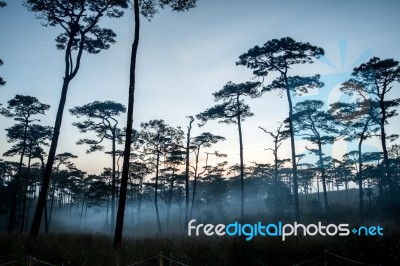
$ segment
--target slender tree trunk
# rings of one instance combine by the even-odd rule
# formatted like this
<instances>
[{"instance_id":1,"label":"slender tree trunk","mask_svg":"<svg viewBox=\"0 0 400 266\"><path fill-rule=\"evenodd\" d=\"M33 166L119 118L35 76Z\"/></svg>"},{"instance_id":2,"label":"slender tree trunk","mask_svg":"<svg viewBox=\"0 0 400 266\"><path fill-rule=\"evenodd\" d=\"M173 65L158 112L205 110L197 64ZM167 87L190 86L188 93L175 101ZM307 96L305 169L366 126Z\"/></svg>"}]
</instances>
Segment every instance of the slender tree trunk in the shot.
<instances>
[{"instance_id":1,"label":"slender tree trunk","mask_svg":"<svg viewBox=\"0 0 400 266\"><path fill-rule=\"evenodd\" d=\"M199 160L200 144L197 148L196 159L195 167L194 180L193 186L192 201L190 213L190 219L192 219L193 212L195 200L195 196L197 183L198 175L197 177L198 165ZM208 155L207 153L206 165L207 165Z\"/></svg>"},{"instance_id":2,"label":"slender tree trunk","mask_svg":"<svg viewBox=\"0 0 400 266\"><path fill-rule=\"evenodd\" d=\"M169 193L168 203L167 218L167 230L169 227L170 213L171 209L173 193L173 189L175 176L175 169L174 169L171 177Z\"/></svg>"},{"instance_id":3,"label":"slender tree trunk","mask_svg":"<svg viewBox=\"0 0 400 266\"><path fill-rule=\"evenodd\" d=\"M274 221L277 221L278 200L278 154L277 139L275 143L274 156Z\"/></svg>"},{"instance_id":4,"label":"slender tree trunk","mask_svg":"<svg viewBox=\"0 0 400 266\"><path fill-rule=\"evenodd\" d=\"M179 209L179 218L180 226L181 230L183 228L182 223L182 205L181 198L181 194L180 194L181 192L179 191L178 203Z\"/></svg>"},{"instance_id":5,"label":"slender tree trunk","mask_svg":"<svg viewBox=\"0 0 400 266\"><path fill-rule=\"evenodd\" d=\"M289 128L291 144L291 155L292 159L293 175L293 188L295 208L295 218L297 222L300 222L300 214L299 205L298 188L297 167L296 159L295 142L294 138L293 121L293 110L291 97L290 93L290 89L288 86L288 80L285 72L284 77L285 83L287 96L289 107Z\"/></svg>"},{"instance_id":6,"label":"slender tree trunk","mask_svg":"<svg viewBox=\"0 0 400 266\"><path fill-rule=\"evenodd\" d=\"M32 202L30 201L32 200L28 200L28 204L26 214L26 218L24 228L24 232L28 231L27 230L27 227L28 223L30 210Z\"/></svg>"},{"instance_id":7,"label":"slender tree trunk","mask_svg":"<svg viewBox=\"0 0 400 266\"><path fill-rule=\"evenodd\" d=\"M44 210L45 220L44 218L45 222L45 228L48 232L48 227L47 210L47 203L45 203ZM45 168L44 160L43 156L40 156L41 165L42 171L42 177L44 176ZM37 208L36 196L35 196L36 208ZM35 195L36 195L36 184L35 186Z\"/></svg>"},{"instance_id":8,"label":"slender tree trunk","mask_svg":"<svg viewBox=\"0 0 400 266\"><path fill-rule=\"evenodd\" d=\"M358 146L358 163L359 167L358 171L358 175L357 180L358 178L359 192L359 204L360 218L362 225L364 222L364 215L363 196L363 172L362 153L362 143L364 137L362 133Z\"/></svg>"},{"instance_id":9,"label":"slender tree trunk","mask_svg":"<svg viewBox=\"0 0 400 266\"><path fill-rule=\"evenodd\" d=\"M240 110L240 106L239 97L237 97L237 103L238 113L237 118L239 137L240 157L240 180L241 200L241 224L244 224L244 170L243 151L243 146L242 135Z\"/></svg>"},{"instance_id":10,"label":"slender tree trunk","mask_svg":"<svg viewBox=\"0 0 400 266\"><path fill-rule=\"evenodd\" d=\"M277 133L275 134L264 129L260 127L264 132L269 134L273 137L274 145L274 149L270 149L273 151L274 159L274 178L273 176L274 184L273 194L274 208L274 220L277 221L278 209L278 167L279 169L278 152L279 148L283 139L280 138L282 132L281 131L282 124L281 123L277 130ZM307 198L307 194L306 192L306 196Z\"/></svg>"},{"instance_id":11,"label":"slender tree trunk","mask_svg":"<svg viewBox=\"0 0 400 266\"><path fill-rule=\"evenodd\" d=\"M139 184L138 195L138 205L137 222L137 229L139 229L141 224L141 213L142 197L142 192L143 178L140 178Z\"/></svg>"},{"instance_id":12,"label":"slender tree trunk","mask_svg":"<svg viewBox=\"0 0 400 266\"><path fill-rule=\"evenodd\" d=\"M362 141L361 140L358 144L358 177L357 175L358 183L358 190L360 202L359 201L360 211L360 215L361 223L364 223L364 205L363 194L364 196L363 189L363 179L362 164L362 160L361 155L362 157L361 149L361 145Z\"/></svg>"},{"instance_id":13,"label":"slender tree trunk","mask_svg":"<svg viewBox=\"0 0 400 266\"><path fill-rule=\"evenodd\" d=\"M106 214L106 218L105 225L106 231L108 230L109 226L109 213L110 201L110 197L108 193L107 195L107 201Z\"/></svg>"},{"instance_id":14,"label":"slender tree trunk","mask_svg":"<svg viewBox=\"0 0 400 266\"><path fill-rule=\"evenodd\" d=\"M135 74L136 70L136 59L139 42L140 16L139 5L139 0L134 0L134 15L135 21L134 40L132 46L131 54L130 71L130 80L128 100L127 122L126 131L124 153L124 157L121 180L119 198L119 202L118 206L117 215L116 225L114 237L114 249L120 246L122 242L122 236L124 220L124 216L126 200L127 189L127 185L129 174L129 166L130 152L132 140L133 112L134 102L135 84L136 78Z\"/></svg>"},{"instance_id":15,"label":"slender tree trunk","mask_svg":"<svg viewBox=\"0 0 400 266\"><path fill-rule=\"evenodd\" d=\"M131 191L131 200L132 198L131 207L131 218L132 220L131 222L133 225L134 221L134 206L133 202L134 198L134 189L132 184L130 189Z\"/></svg>"},{"instance_id":16,"label":"slender tree trunk","mask_svg":"<svg viewBox=\"0 0 400 266\"><path fill-rule=\"evenodd\" d=\"M17 202L18 198L19 190L19 186L20 178L22 170L23 158L25 154L26 146L27 132L29 121L27 118L25 121L24 129L23 144L23 145L19 163L18 170L17 174L15 178L16 180L12 202L11 207L9 219L9 222L8 233L11 234L14 228L15 224Z\"/></svg>"},{"instance_id":17,"label":"slender tree trunk","mask_svg":"<svg viewBox=\"0 0 400 266\"><path fill-rule=\"evenodd\" d=\"M83 216L84 209L85 203L85 198L83 197L82 201L82 205L80 213L79 225L78 226L78 232L80 229Z\"/></svg>"},{"instance_id":18,"label":"slender tree trunk","mask_svg":"<svg viewBox=\"0 0 400 266\"><path fill-rule=\"evenodd\" d=\"M364 218L363 189L363 172L362 151L362 144L365 138L365 135L368 129L369 123L371 119L372 115L370 115L370 116L365 123L363 127L358 145L358 162L359 168L358 172L359 190L359 204L360 218L362 224L364 222Z\"/></svg>"},{"instance_id":19,"label":"slender tree trunk","mask_svg":"<svg viewBox=\"0 0 400 266\"><path fill-rule=\"evenodd\" d=\"M85 208L84 223L84 229L86 226L87 214L88 206L88 202L87 200Z\"/></svg>"},{"instance_id":20,"label":"slender tree trunk","mask_svg":"<svg viewBox=\"0 0 400 266\"><path fill-rule=\"evenodd\" d=\"M65 58L65 73L62 88L61 95L56 117L48 158L39 195L38 201L35 212L30 233L30 237L36 239L38 236L43 213L44 206L46 205L46 199L52 172L53 165L55 158L59 138L63 115L65 105L67 96L68 88L71 81L76 75L78 71L80 66L80 62L84 46L85 40L85 36L81 34L81 41L80 39L78 54L76 60L76 64L74 69L71 73L71 53L74 39L70 37L67 45L64 60ZM74 33L71 33L71 37L75 35Z\"/></svg>"},{"instance_id":21,"label":"slender tree trunk","mask_svg":"<svg viewBox=\"0 0 400 266\"><path fill-rule=\"evenodd\" d=\"M383 97L381 97L380 100L381 118L380 122L381 138L381 142L384 159L385 170L386 176L386 182L389 186L389 193L391 204L393 203L393 185L391 175L390 163L388 153L386 141L386 137L385 124L387 118L386 117L386 110Z\"/></svg>"},{"instance_id":22,"label":"slender tree trunk","mask_svg":"<svg viewBox=\"0 0 400 266\"><path fill-rule=\"evenodd\" d=\"M73 208L72 194L70 194L69 201L69 222L71 226L72 224L72 206Z\"/></svg>"},{"instance_id":23,"label":"slender tree trunk","mask_svg":"<svg viewBox=\"0 0 400 266\"><path fill-rule=\"evenodd\" d=\"M330 213L328 199L327 195L326 180L325 171L322 153L322 145L320 140L318 140L318 152L320 165L320 169L322 181L323 189L325 211L326 218L329 224L330 221Z\"/></svg>"},{"instance_id":24,"label":"slender tree trunk","mask_svg":"<svg viewBox=\"0 0 400 266\"><path fill-rule=\"evenodd\" d=\"M54 184L53 185L52 197L51 195L50 209L48 217L48 224L45 229L45 233L48 233L49 229L49 228L51 221L53 210L55 195L56 185L53 181Z\"/></svg>"},{"instance_id":25,"label":"slender tree trunk","mask_svg":"<svg viewBox=\"0 0 400 266\"><path fill-rule=\"evenodd\" d=\"M112 135L112 183L111 202L111 222L110 231L111 233L114 228L115 224L115 200L116 182L116 169L115 150L116 148L115 143L116 141L115 130L113 130Z\"/></svg>"},{"instance_id":26,"label":"slender tree trunk","mask_svg":"<svg viewBox=\"0 0 400 266\"><path fill-rule=\"evenodd\" d=\"M160 153L161 152L157 151L156 172L155 187L154 203L156 212L156 214L157 224L159 232L162 234L162 229L161 225L159 212L158 205L158 187L159 169Z\"/></svg>"},{"instance_id":27,"label":"slender tree trunk","mask_svg":"<svg viewBox=\"0 0 400 266\"><path fill-rule=\"evenodd\" d=\"M189 165L190 145L190 135L192 127L192 124L194 120L193 117L190 117L190 122L188 128L187 137L186 154L186 158L185 177L185 225L184 227L186 228L188 223L189 211Z\"/></svg>"},{"instance_id":28,"label":"slender tree trunk","mask_svg":"<svg viewBox=\"0 0 400 266\"><path fill-rule=\"evenodd\" d=\"M22 212L22 218L20 228L20 232L21 234L24 230L25 222L25 216L27 200L28 186L30 174L31 161L32 151L32 145L30 145L29 152L28 166L26 175L24 191L23 205Z\"/></svg>"}]
</instances>

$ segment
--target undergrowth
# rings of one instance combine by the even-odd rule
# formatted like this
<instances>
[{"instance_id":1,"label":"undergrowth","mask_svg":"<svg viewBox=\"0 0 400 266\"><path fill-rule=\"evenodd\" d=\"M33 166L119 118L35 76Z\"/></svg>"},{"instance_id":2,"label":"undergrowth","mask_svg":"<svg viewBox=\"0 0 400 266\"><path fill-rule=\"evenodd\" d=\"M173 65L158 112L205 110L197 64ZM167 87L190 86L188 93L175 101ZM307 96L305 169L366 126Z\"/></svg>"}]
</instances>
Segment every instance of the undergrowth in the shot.
<instances>
[{"instance_id":1,"label":"undergrowth","mask_svg":"<svg viewBox=\"0 0 400 266\"><path fill-rule=\"evenodd\" d=\"M125 239L121 247L114 251L112 247L112 238L103 235L83 234L42 234L37 240L33 240L24 235L0 235L0 265L27 256L31 256L46 262L57 265L116 265L120 266L132 264L155 256L159 254L187 265L294 265L315 258L320 258L304 265L323 265L324 261L329 260L331 265L356 265L348 262L338 260L336 255L356 261L376 265L400 265L400 236L398 231L395 227L382 237L361 237L352 235L345 237L289 237L285 242L278 238L268 237L256 237L249 241L239 238L221 237L217 238L170 236L137 239L133 238ZM156 259L140 265L158 265ZM12 265L26 265L26 262L21 262ZM177 265L167 263L163 265Z\"/></svg>"}]
</instances>

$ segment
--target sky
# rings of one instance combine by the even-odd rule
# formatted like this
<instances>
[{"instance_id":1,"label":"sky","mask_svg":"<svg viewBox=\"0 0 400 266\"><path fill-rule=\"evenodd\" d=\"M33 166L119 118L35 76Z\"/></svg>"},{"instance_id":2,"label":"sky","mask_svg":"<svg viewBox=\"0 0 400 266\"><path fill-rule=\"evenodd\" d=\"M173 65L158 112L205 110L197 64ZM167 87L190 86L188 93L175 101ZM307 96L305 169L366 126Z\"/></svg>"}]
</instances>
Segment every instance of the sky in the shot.
<instances>
[{"instance_id":1,"label":"sky","mask_svg":"<svg viewBox=\"0 0 400 266\"><path fill-rule=\"evenodd\" d=\"M308 95L294 98L294 102L306 99L321 99L327 105L340 99L339 84L350 77L352 69L373 56L400 60L399 49L400 2L395 0L372 1L354 0L286 0L282 1L274 0L199 0L195 9L181 13L171 12L168 8L162 10L149 22L142 18L137 67L137 81L134 114L134 126L137 130L141 122L146 122L152 119L163 119L172 126L180 126L186 131L189 115L195 115L214 105L212 93L220 89L229 81L237 83L252 80L252 72L244 66L235 66L239 56L256 45L261 45L274 38L290 36L297 41L307 42L325 49L325 57L311 65L292 68L292 74L311 75L320 74L325 84L323 88ZM6 86L0 87L0 102L4 105L17 94L34 96L51 107L46 116L40 117L42 124L53 126L58 105L64 71L63 52L56 49L54 40L61 31L60 27L45 27L18 0L6 0L8 6L0 10L0 57L4 63L0 68L0 74L7 82ZM77 129L71 125L76 119L69 114L68 109L95 101L111 100L127 105L129 78L130 50L133 39L133 11L129 8L122 19L104 19L101 24L114 30L117 35L115 45L97 55L83 54L80 71L70 85L57 153L70 152L79 156L75 162L78 167L90 173L100 173L104 167L111 167L111 157L100 152L85 154L86 147L74 145L79 138L91 136L80 135ZM272 162L272 152L265 149L272 148L272 139L257 127L262 126L273 132L288 115L287 99L276 92L270 92L257 99L245 99L255 116L247 119L243 124L244 156L246 164ZM225 125L212 121L200 128L195 126L192 132L193 137L205 131L224 136L228 139L210 149L228 154L228 161L233 164L239 161L238 133L235 125ZM4 129L14 124L10 118L0 117L0 154L4 153L11 145L6 141ZM340 158L342 154L355 148L353 144L348 145L342 141L327 149L326 153ZM388 133L399 133L400 117L391 118ZM375 139L366 143L366 150L380 151L379 141ZM313 147L298 137L296 143L297 153L305 152L305 146ZM281 147L281 158L288 158L290 150L289 140ZM400 97L400 89L397 83L390 95L391 99ZM119 117L120 125L125 125L126 116ZM105 143L108 150L112 143ZM264 81L268 83L272 80L268 78Z\"/></svg>"}]
</instances>

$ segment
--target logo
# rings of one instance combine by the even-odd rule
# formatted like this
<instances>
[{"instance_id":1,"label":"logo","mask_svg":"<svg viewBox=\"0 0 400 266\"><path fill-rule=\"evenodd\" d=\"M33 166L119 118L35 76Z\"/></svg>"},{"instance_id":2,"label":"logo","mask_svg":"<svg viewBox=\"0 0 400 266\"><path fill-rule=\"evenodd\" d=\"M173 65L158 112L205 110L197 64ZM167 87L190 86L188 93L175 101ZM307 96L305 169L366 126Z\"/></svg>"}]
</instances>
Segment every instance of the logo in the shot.
<instances>
[{"instance_id":1,"label":"logo","mask_svg":"<svg viewBox=\"0 0 400 266\"><path fill-rule=\"evenodd\" d=\"M253 224L242 224L238 222L231 223L227 225L223 224L219 224L215 225L211 224L199 224L195 225L196 221L197 220L193 219L188 223L188 236L198 236L203 233L206 236L222 236L226 235L231 236L245 236L247 241L250 241L254 236L271 237L280 237L283 242L289 236L296 236L300 235L305 236L314 236L318 235L323 236L347 236L351 234L351 231L354 235L363 236L377 236L375 235L383 236L383 229L380 225L367 227L363 226L350 230L350 224L338 224L340 225L333 224L323 225L320 221L316 224L310 224L306 225L295 222L292 224L283 224L282 222L266 224L260 222Z\"/></svg>"}]
</instances>

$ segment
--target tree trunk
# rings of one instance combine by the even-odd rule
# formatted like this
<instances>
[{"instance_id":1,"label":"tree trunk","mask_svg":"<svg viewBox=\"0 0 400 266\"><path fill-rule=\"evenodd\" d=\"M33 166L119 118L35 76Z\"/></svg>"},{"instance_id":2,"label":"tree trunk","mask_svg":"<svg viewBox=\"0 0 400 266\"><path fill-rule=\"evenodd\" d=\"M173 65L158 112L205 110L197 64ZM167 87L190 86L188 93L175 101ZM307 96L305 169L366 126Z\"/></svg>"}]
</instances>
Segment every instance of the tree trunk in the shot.
<instances>
[{"instance_id":1,"label":"tree trunk","mask_svg":"<svg viewBox=\"0 0 400 266\"><path fill-rule=\"evenodd\" d=\"M290 89L288 86L288 80L285 72L284 77L285 83L287 96L289 107L289 128L291 144L291 155L292 159L293 175L293 188L295 208L295 218L297 222L300 222L300 216L299 203L298 190L297 169L296 157L295 146L294 134L293 125L293 110L291 97L290 93Z\"/></svg>"},{"instance_id":2,"label":"tree trunk","mask_svg":"<svg viewBox=\"0 0 400 266\"><path fill-rule=\"evenodd\" d=\"M115 146L116 138L115 134L115 130L113 130L112 133L112 183L111 202L111 222L110 231L111 233L115 225L115 200L116 182L116 170L115 151L116 147Z\"/></svg>"},{"instance_id":3,"label":"tree trunk","mask_svg":"<svg viewBox=\"0 0 400 266\"><path fill-rule=\"evenodd\" d=\"M24 230L25 222L26 217L25 219L26 206L27 200L28 187L30 172L31 161L32 151L32 145L30 145L29 152L28 166L26 175L24 191L23 205L22 212L22 218L20 228L20 232L21 234Z\"/></svg>"},{"instance_id":4,"label":"tree trunk","mask_svg":"<svg viewBox=\"0 0 400 266\"><path fill-rule=\"evenodd\" d=\"M159 169L160 153L161 152L157 151L156 172L155 187L155 189L154 202L155 206L157 223L158 229L161 234L162 234L162 230L159 213L158 204L158 187Z\"/></svg>"},{"instance_id":5,"label":"tree trunk","mask_svg":"<svg viewBox=\"0 0 400 266\"><path fill-rule=\"evenodd\" d=\"M197 148L196 159L195 168L194 179L193 188L192 201L190 213L190 219L192 219L193 212L195 200L196 187L197 183L198 175L197 177L198 168L199 156L200 148L200 144ZM207 166L208 155L207 153L206 166Z\"/></svg>"},{"instance_id":6,"label":"tree trunk","mask_svg":"<svg viewBox=\"0 0 400 266\"><path fill-rule=\"evenodd\" d=\"M131 54L130 71L130 80L128 100L127 122L126 131L124 153L124 157L119 196L119 202L118 206L117 215L116 225L114 237L114 248L120 247L122 240L122 236L124 220L125 205L126 203L127 186L129 171L129 166L130 152L132 140L133 112L134 103L135 83L136 79L135 75L136 69L136 59L139 42L140 16L139 9L139 0L134 0L134 15L135 21L134 40L132 46Z\"/></svg>"},{"instance_id":7,"label":"tree trunk","mask_svg":"<svg viewBox=\"0 0 400 266\"><path fill-rule=\"evenodd\" d=\"M79 225L78 226L78 232L80 229L83 216L84 209L85 203L85 198L83 197L82 201L82 205L80 213ZM79 202L78 205L79 207Z\"/></svg>"},{"instance_id":8,"label":"tree trunk","mask_svg":"<svg viewBox=\"0 0 400 266\"><path fill-rule=\"evenodd\" d=\"M362 161L362 151L363 133L362 135L358 145L358 163L359 167L358 172L358 176L359 194L359 207L361 224L365 223L364 222L364 217L363 198L363 171L362 166L363 168Z\"/></svg>"},{"instance_id":9,"label":"tree trunk","mask_svg":"<svg viewBox=\"0 0 400 266\"><path fill-rule=\"evenodd\" d=\"M169 193L168 203L167 218L167 230L169 227L169 223L171 207L172 203L173 191L174 182L175 174L175 169L174 169L171 177Z\"/></svg>"},{"instance_id":10,"label":"tree trunk","mask_svg":"<svg viewBox=\"0 0 400 266\"><path fill-rule=\"evenodd\" d=\"M320 165L320 169L322 181L324 198L325 212L326 218L329 224L330 220L330 213L328 199L327 195L326 180L324 165L323 161L322 150L322 145L320 140L318 140L318 153Z\"/></svg>"},{"instance_id":11,"label":"tree trunk","mask_svg":"<svg viewBox=\"0 0 400 266\"><path fill-rule=\"evenodd\" d=\"M79 69L80 65L80 61L84 46L85 40L85 36L81 34L81 38L75 68L71 73L71 66L70 64L72 47L73 46L74 38L69 38L66 50L65 57L65 72L61 94L60 100L57 112L50 149L41 187L37 204L34 216L30 233L31 238L37 239L39 232L44 208L46 204L46 199L52 172L53 165L55 158L59 137L62 122L63 114L67 96L68 89L70 82L76 75ZM72 33L69 35L74 36L74 34Z\"/></svg>"},{"instance_id":12,"label":"tree trunk","mask_svg":"<svg viewBox=\"0 0 400 266\"><path fill-rule=\"evenodd\" d=\"M50 224L51 222L52 215L54 203L55 194L56 186L56 185L53 181L53 189L51 198L50 209L48 217L48 221L47 225L45 229L45 233L48 233Z\"/></svg>"},{"instance_id":13,"label":"tree trunk","mask_svg":"<svg viewBox=\"0 0 400 266\"><path fill-rule=\"evenodd\" d=\"M107 201L106 214L105 229L107 231L109 227L109 213L110 201L110 197L108 193L107 195Z\"/></svg>"},{"instance_id":14,"label":"tree trunk","mask_svg":"<svg viewBox=\"0 0 400 266\"><path fill-rule=\"evenodd\" d=\"M182 223L182 208L181 195L181 191L179 191L178 201L179 213L179 220L181 230L183 228Z\"/></svg>"},{"instance_id":15,"label":"tree trunk","mask_svg":"<svg viewBox=\"0 0 400 266\"><path fill-rule=\"evenodd\" d=\"M131 221L132 219L131 223L134 224L134 203L133 205L134 201L134 187L132 182L130 189L131 191L131 200L132 198L131 207ZM138 188L137 189L138 191Z\"/></svg>"},{"instance_id":16,"label":"tree trunk","mask_svg":"<svg viewBox=\"0 0 400 266\"><path fill-rule=\"evenodd\" d=\"M277 141L278 141L276 138L275 142L274 157L274 221L277 221L278 200L278 150Z\"/></svg>"},{"instance_id":17,"label":"tree trunk","mask_svg":"<svg viewBox=\"0 0 400 266\"><path fill-rule=\"evenodd\" d=\"M381 97L380 102L380 107L382 115L381 116L380 126L381 132L381 142L384 159L385 170L386 176L386 182L389 186L389 194L391 203L393 203L393 185L391 177L390 164L386 142L385 121L386 123L386 110L383 97Z\"/></svg>"},{"instance_id":18,"label":"tree trunk","mask_svg":"<svg viewBox=\"0 0 400 266\"><path fill-rule=\"evenodd\" d=\"M26 218L24 228L24 232L28 231L27 230L28 223L30 210L32 202L30 201L32 200L28 200L28 204L26 214Z\"/></svg>"},{"instance_id":19,"label":"tree trunk","mask_svg":"<svg viewBox=\"0 0 400 266\"><path fill-rule=\"evenodd\" d=\"M87 216L88 204L88 200L87 200L85 208L84 223L84 228L86 225Z\"/></svg>"},{"instance_id":20,"label":"tree trunk","mask_svg":"<svg viewBox=\"0 0 400 266\"><path fill-rule=\"evenodd\" d=\"M243 152L243 146L242 135L240 110L240 106L239 97L237 97L237 103L238 113L237 118L239 137L240 157L240 180L241 200L241 224L244 224L244 171Z\"/></svg>"},{"instance_id":21,"label":"tree trunk","mask_svg":"<svg viewBox=\"0 0 400 266\"><path fill-rule=\"evenodd\" d=\"M189 165L190 145L190 135L192 127L192 124L194 120L193 117L190 117L190 122L188 128L187 138L186 153L186 158L185 177L185 224L185 228L187 227L189 214Z\"/></svg>"},{"instance_id":22,"label":"tree trunk","mask_svg":"<svg viewBox=\"0 0 400 266\"><path fill-rule=\"evenodd\" d=\"M138 230L141 224L141 213L142 197L142 190L143 182L143 178L141 178L139 182L138 197L138 205L137 222L137 226Z\"/></svg>"},{"instance_id":23,"label":"tree trunk","mask_svg":"<svg viewBox=\"0 0 400 266\"><path fill-rule=\"evenodd\" d=\"M17 203L18 198L19 186L20 178L22 170L23 158L25 154L26 145L27 133L28 125L29 121L30 120L26 119L24 128L23 145L19 163L18 170L16 177L16 182L12 201L9 219L9 222L8 233L11 234L14 228L15 224L15 219Z\"/></svg>"}]
</instances>

